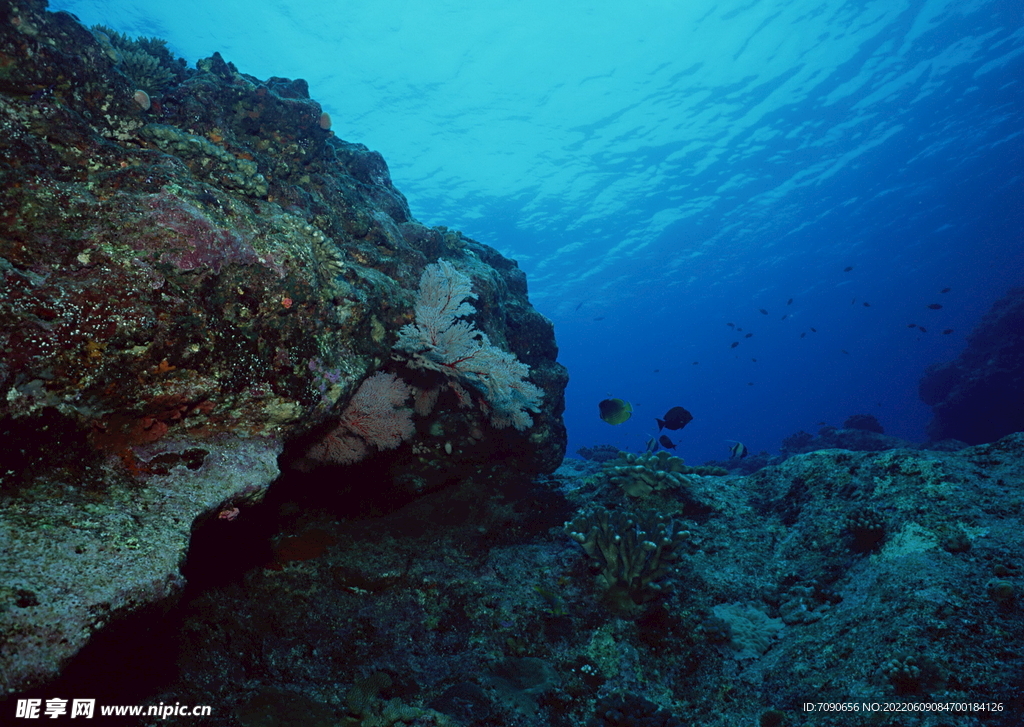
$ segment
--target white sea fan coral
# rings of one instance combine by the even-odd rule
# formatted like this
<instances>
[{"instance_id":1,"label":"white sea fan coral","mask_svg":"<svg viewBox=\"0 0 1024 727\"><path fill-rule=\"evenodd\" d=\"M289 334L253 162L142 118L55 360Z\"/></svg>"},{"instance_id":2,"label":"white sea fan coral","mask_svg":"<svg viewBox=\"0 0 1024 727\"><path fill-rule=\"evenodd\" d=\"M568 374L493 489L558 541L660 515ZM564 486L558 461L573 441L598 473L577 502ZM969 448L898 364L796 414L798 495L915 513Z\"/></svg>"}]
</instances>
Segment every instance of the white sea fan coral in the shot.
<instances>
[{"instance_id":1,"label":"white sea fan coral","mask_svg":"<svg viewBox=\"0 0 1024 727\"><path fill-rule=\"evenodd\" d=\"M408 364L413 367L432 369L469 384L481 392L491 409L491 421L497 427L511 426L523 431L534 424L529 412L538 412L543 391L527 380L530 369L513 355L491 344L487 336L463 318L476 312L468 300L476 297L472 290L471 279L445 260L439 260L436 264L428 265L421 276L418 298L415 308L415 323L402 326L395 348L409 355Z\"/></svg>"}]
</instances>

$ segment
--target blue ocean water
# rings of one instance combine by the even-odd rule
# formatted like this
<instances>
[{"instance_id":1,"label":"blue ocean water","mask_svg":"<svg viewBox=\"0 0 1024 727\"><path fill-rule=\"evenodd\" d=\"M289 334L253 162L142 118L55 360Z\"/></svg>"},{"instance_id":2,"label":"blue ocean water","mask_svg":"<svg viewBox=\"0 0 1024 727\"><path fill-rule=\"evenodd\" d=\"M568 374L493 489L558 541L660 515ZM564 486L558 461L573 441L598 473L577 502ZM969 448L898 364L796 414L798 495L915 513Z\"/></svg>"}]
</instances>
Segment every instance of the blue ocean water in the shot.
<instances>
[{"instance_id":1,"label":"blue ocean water","mask_svg":"<svg viewBox=\"0 0 1024 727\"><path fill-rule=\"evenodd\" d=\"M247 74L306 78L313 96L331 113L335 134L383 153L417 220L456 228L517 260L530 278L531 300L555 324L562 362L571 370L566 415L571 450L603 442L638 451L657 429L653 419L678 404L693 412L694 422L672 435L691 464L727 456L731 439L774 453L785 436L862 413L875 415L889 434L920 441L931 412L917 399L917 382L927 365L956 357L978 318L1012 286L1024 284L1024 92L1024 8L1019 0L895 0L832 2L821 0L645 0L633 3L368 0L334 3L61 0L50 7L70 11L88 25L103 23L125 34L161 37L190 64L217 51ZM632 420L613 428L597 418L597 402L607 397L627 398L635 408Z\"/></svg>"}]
</instances>

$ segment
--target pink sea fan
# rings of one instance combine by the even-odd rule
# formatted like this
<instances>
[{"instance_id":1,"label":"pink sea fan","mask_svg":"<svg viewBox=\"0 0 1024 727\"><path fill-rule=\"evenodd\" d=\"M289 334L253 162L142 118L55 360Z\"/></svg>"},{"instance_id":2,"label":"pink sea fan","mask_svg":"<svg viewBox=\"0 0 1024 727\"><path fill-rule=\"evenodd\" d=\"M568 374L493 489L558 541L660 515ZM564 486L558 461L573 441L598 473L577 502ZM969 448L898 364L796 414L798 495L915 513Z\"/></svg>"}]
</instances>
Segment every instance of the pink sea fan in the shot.
<instances>
[{"instance_id":1,"label":"pink sea fan","mask_svg":"<svg viewBox=\"0 0 1024 727\"><path fill-rule=\"evenodd\" d=\"M368 444L380 449L392 449L413 436L415 430L412 419L412 410L402 406L412 393L411 387L394 374L379 372L363 381L342 414L337 427L309 449L306 456L311 460L344 464L354 463L366 457L369 452Z\"/></svg>"}]
</instances>

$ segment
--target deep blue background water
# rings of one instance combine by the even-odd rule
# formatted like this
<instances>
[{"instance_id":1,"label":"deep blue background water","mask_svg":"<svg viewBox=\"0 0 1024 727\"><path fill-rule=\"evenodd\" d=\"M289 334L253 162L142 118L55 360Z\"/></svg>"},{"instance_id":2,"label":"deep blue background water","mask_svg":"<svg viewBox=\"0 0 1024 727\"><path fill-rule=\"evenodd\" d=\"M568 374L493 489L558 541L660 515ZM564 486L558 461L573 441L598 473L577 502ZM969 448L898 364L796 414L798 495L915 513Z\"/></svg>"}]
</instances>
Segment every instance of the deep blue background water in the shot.
<instances>
[{"instance_id":1,"label":"deep blue background water","mask_svg":"<svg viewBox=\"0 0 1024 727\"><path fill-rule=\"evenodd\" d=\"M957 356L972 325L1009 287L1024 284L1024 92L1024 4L1018 1L653 0L633 3L520 1L200 2L65 0L51 6L129 34L161 37L190 64L217 51L249 75L304 77L341 137L381 151L417 220L456 228L518 260L529 276L533 303L555 322L562 360L572 377L566 400L571 448L605 442L637 450L656 429L653 417L678 404L696 417L679 435L679 453L692 463L726 456L730 438L773 452L786 435L863 412L875 415L890 434L921 441L931 411L917 400L917 383L925 366ZM615 428L598 420L596 402L611 395L633 402L634 418Z\"/></svg>"}]
</instances>

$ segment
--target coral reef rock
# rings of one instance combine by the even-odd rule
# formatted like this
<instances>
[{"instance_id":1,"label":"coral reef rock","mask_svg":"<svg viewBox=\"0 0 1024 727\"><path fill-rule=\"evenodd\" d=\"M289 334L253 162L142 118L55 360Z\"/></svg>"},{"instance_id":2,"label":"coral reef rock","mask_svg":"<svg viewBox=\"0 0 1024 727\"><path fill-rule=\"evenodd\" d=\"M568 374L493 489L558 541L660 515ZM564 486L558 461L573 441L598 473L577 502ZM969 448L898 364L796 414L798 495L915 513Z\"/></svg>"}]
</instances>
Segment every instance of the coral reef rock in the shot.
<instances>
[{"instance_id":1,"label":"coral reef rock","mask_svg":"<svg viewBox=\"0 0 1024 727\"><path fill-rule=\"evenodd\" d=\"M955 361L929 366L920 382L919 394L922 401L933 408L934 416L926 430L932 440L956 439L971 444L992 442L1012 432L1024 430L1024 288L1014 288L994 304L967 338L967 347Z\"/></svg>"},{"instance_id":2,"label":"coral reef rock","mask_svg":"<svg viewBox=\"0 0 1024 727\"><path fill-rule=\"evenodd\" d=\"M417 495L510 460L521 477L555 470L564 455L563 390L568 376L558 363L552 325L528 302L525 274L493 249L445 228L418 224L379 154L337 138L304 81L247 76L216 54L190 69L155 39L132 40L102 27L87 29L67 12L49 13L41 0L2 5L0 27L0 317L0 429L4 443L0 488L0 684L7 693L48 679L102 627L137 608L172 601L184 584L179 569L198 521L231 523L259 500L284 466L324 467L303 456L339 425L339 417L363 382L381 372L416 399L414 415L401 411L402 401L370 410L414 422L386 454L357 441L361 456L379 461L379 475ZM442 260L470 290L473 302L455 327L490 356L484 365L505 367L520 406L492 412L496 392L477 391L395 353L399 329L411 323L423 271ZM380 421L361 424L380 432Z\"/></svg>"}]
</instances>

